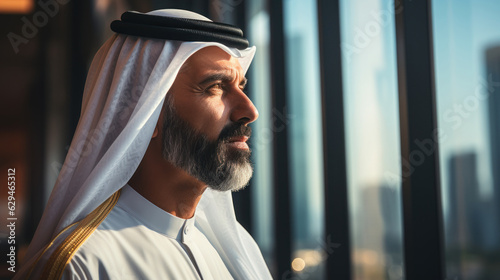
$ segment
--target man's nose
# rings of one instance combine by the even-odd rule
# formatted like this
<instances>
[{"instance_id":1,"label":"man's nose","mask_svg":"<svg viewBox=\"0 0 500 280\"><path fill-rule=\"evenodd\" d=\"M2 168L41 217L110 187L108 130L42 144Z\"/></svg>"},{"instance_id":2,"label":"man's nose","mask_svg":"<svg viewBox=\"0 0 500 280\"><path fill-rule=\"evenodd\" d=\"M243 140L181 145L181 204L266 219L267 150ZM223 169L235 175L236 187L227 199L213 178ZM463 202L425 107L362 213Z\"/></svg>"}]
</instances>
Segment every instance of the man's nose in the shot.
<instances>
[{"instance_id":1,"label":"man's nose","mask_svg":"<svg viewBox=\"0 0 500 280\"><path fill-rule=\"evenodd\" d=\"M232 93L231 103L233 107L232 109L230 118L232 122L238 122L246 125L253 122L257 119L259 115L258 111L251 100L249 98L242 90L238 88Z\"/></svg>"}]
</instances>

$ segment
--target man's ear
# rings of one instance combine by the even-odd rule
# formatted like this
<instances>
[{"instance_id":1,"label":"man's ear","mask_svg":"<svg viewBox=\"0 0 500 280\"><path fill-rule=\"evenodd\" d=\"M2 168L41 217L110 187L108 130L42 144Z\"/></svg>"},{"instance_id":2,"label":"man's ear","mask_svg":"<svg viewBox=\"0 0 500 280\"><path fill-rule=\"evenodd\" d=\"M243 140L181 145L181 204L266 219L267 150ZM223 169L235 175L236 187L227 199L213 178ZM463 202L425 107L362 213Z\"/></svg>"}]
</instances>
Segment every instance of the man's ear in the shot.
<instances>
[{"instance_id":1,"label":"man's ear","mask_svg":"<svg viewBox=\"0 0 500 280\"><path fill-rule=\"evenodd\" d=\"M151 138L153 139L157 137L158 135L158 130L159 132L158 125L158 124L156 125Z\"/></svg>"},{"instance_id":2,"label":"man's ear","mask_svg":"<svg viewBox=\"0 0 500 280\"><path fill-rule=\"evenodd\" d=\"M159 133L160 129L161 121L159 120L163 120L163 109L162 112L161 112L158 120L156 124L151 138L153 139L157 137Z\"/></svg>"},{"instance_id":3,"label":"man's ear","mask_svg":"<svg viewBox=\"0 0 500 280\"><path fill-rule=\"evenodd\" d=\"M166 102L168 102L167 97L165 97L165 99L157 122L151 138L153 139L157 137L159 133L160 129L162 126L164 117Z\"/></svg>"}]
</instances>

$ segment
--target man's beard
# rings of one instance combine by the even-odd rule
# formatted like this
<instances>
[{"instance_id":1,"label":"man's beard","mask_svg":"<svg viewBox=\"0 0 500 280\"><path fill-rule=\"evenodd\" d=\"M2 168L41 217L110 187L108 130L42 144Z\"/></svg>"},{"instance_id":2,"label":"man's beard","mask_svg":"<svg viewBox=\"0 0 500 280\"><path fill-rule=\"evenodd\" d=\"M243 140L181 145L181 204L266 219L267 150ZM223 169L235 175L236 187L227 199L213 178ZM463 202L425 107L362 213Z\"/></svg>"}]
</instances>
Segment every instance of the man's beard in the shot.
<instances>
[{"instance_id":1,"label":"man's beard","mask_svg":"<svg viewBox=\"0 0 500 280\"><path fill-rule=\"evenodd\" d=\"M225 127L221 132L218 139L214 141L208 140L206 136L196 130L188 123L180 118L173 107L171 100L167 95L164 108L163 131L163 157L177 167L182 169L192 176L205 183L209 187L218 191L239 190L245 187L248 183L252 175L253 171L252 165L249 159L250 155L250 150L242 150L228 147L228 141L231 137L240 136L246 136L250 137L251 132L251 128L239 123L235 123Z\"/></svg>"}]
</instances>

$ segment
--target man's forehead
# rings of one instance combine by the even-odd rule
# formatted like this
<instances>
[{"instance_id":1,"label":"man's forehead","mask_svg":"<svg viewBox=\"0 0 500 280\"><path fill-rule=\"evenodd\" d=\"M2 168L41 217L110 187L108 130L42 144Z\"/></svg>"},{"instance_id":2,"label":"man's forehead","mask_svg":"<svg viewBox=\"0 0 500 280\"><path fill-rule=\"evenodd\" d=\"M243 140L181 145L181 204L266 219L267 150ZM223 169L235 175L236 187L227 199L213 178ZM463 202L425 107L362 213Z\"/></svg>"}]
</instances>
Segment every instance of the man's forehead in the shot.
<instances>
[{"instance_id":1,"label":"man's forehead","mask_svg":"<svg viewBox=\"0 0 500 280\"><path fill-rule=\"evenodd\" d=\"M197 71L207 72L208 71L215 72L215 71L219 72L223 71L229 74L242 73L243 71L238 59L232 56L225 51L218 47L212 46L211 47L207 47L200 50L195 53L188 58L182 67L184 70Z\"/></svg>"}]
</instances>

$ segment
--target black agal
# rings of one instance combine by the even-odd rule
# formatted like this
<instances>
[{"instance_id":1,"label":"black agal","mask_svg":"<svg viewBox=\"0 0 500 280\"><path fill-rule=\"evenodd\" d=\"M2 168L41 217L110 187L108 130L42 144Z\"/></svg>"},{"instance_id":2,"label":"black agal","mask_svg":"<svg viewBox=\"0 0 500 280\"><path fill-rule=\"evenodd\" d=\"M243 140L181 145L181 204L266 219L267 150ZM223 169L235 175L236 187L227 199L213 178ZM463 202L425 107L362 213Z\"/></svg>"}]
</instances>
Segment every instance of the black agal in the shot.
<instances>
[{"instance_id":1,"label":"black agal","mask_svg":"<svg viewBox=\"0 0 500 280\"><path fill-rule=\"evenodd\" d=\"M234 26L227 24L192 19L169 17L152 15L136 12L126 12L121 15L121 20L116 20L111 23L111 29L115 32L135 36L169 40L190 41L219 42L229 47L233 47L239 49L246 49L249 45L248 40L244 38L242 30Z\"/></svg>"}]
</instances>

